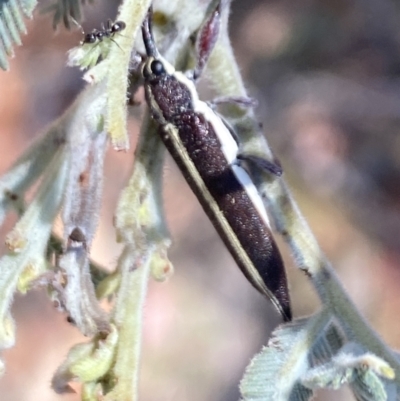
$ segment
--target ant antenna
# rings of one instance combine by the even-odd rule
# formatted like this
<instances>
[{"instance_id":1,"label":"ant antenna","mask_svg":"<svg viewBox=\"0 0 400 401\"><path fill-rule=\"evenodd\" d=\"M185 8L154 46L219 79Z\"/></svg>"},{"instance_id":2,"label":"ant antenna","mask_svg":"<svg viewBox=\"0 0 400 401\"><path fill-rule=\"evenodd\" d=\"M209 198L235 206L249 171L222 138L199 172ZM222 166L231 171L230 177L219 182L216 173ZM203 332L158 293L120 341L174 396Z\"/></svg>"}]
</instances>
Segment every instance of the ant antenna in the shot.
<instances>
[{"instance_id":1,"label":"ant antenna","mask_svg":"<svg viewBox=\"0 0 400 401\"><path fill-rule=\"evenodd\" d=\"M84 35L84 31L83 28L76 19L71 16L70 17L70 18L74 25L80 29L83 35Z\"/></svg>"}]
</instances>

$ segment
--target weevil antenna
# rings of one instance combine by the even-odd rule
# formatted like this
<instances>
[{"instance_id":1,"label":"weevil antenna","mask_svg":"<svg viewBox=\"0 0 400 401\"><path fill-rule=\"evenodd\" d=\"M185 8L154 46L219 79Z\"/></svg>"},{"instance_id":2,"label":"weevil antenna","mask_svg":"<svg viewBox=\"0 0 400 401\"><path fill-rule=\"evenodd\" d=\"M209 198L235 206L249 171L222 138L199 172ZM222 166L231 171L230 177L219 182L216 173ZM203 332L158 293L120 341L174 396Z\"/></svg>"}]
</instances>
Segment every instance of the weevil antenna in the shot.
<instances>
[{"instance_id":1,"label":"weevil antenna","mask_svg":"<svg viewBox=\"0 0 400 401\"><path fill-rule=\"evenodd\" d=\"M142 34L145 47L146 51L148 57L157 57L158 55L158 51L156 47L155 42L152 31L152 7L150 7L146 16L142 24Z\"/></svg>"}]
</instances>

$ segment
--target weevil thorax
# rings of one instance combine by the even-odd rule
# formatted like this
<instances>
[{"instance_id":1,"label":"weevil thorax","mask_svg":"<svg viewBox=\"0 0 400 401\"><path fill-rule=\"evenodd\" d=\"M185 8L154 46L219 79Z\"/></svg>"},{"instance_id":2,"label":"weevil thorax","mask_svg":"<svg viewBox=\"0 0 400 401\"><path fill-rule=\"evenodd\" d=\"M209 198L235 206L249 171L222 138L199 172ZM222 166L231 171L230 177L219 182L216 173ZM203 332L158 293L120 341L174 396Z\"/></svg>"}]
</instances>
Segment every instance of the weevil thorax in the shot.
<instances>
[{"instance_id":1,"label":"weevil thorax","mask_svg":"<svg viewBox=\"0 0 400 401\"><path fill-rule=\"evenodd\" d=\"M193 81L186 76L181 72L176 70L170 63L161 56L156 46L151 25L151 9L142 24L142 34L147 56L142 67L142 75L144 79L144 84L147 102L150 107L153 117L161 124L165 124L170 123L174 124L178 121L180 116L186 111L193 110L194 106L198 101L198 95Z\"/></svg>"},{"instance_id":2,"label":"weevil thorax","mask_svg":"<svg viewBox=\"0 0 400 401\"><path fill-rule=\"evenodd\" d=\"M198 96L193 82L180 71L176 71L172 65L161 56L157 54L157 57L149 56L145 61L142 68L142 73L145 83L145 92L148 103L154 116L160 124L171 123L175 123L183 113L188 110L193 110L194 106L198 101Z\"/></svg>"}]
</instances>

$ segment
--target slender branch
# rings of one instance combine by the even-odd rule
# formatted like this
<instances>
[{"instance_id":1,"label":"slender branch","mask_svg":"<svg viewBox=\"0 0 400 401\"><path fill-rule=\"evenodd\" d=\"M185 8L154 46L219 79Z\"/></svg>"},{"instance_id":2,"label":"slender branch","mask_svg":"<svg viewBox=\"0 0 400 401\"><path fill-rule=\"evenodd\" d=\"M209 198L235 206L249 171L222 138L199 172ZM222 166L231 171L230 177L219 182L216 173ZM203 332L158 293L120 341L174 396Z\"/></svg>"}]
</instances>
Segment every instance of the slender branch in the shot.
<instances>
[{"instance_id":1,"label":"slender branch","mask_svg":"<svg viewBox=\"0 0 400 401\"><path fill-rule=\"evenodd\" d=\"M332 267L320 249L316 240L282 178L272 177L263 171L253 171L253 175L277 230L283 237L288 245L295 259L297 266L307 274L318 294L322 302L341 323L349 338L354 338L368 349L385 359L396 372L396 377L400 379L400 362L360 314L346 293ZM224 19L221 35L207 67L208 76L218 96L247 96L246 90L238 69L229 41L226 19ZM259 126L252 110L244 110L238 105L231 105L228 109L228 113L243 145L243 150L253 152L262 153L264 158L271 159L272 153L267 142L260 131Z\"/></svg>"}]
</instances>

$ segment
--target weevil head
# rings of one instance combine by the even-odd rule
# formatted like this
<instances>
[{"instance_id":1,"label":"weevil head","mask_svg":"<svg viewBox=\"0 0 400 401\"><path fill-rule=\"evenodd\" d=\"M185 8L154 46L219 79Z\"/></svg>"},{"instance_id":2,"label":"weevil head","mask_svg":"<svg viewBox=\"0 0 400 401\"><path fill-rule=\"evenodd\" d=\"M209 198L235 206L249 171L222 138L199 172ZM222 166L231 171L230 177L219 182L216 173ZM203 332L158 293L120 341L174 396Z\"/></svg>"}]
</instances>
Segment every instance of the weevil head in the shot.
<instances>
[{"instance_id":1,"label":"weevil head","mask_svg":"<svg viewBox=\"0 0 400 401\"><path fill-rule=\"evenodd\" d=\"M164 78L168 76L172 76L174 72L172 66L167 62L160 57L155 57L149 56L151 57L147 57L143 64L142 69L142 74L146 82L146 83L157 82Z\"/></svg>"},{"instance_id":2,"label":"weevil head","mask_svg":"<svg viewBox=\"0 0 400 401\"><path fill-rule=\"evenodd\" d=\"M142 25L142 32L147 56L144 61L142 67L142 75L144 79L146 99L154 118L161 124L172 123L184 111L192 108L192 101L193 83L180 72L175 71L174 67L160 55L156 47L151 28L151 12L150 10Z\"/></svg>"},{"instance_id":3,"label":"weevil head","mask_svg":"<svg viewBox=\"0 0 400 401\"><path fill-rule=\"evenodd\" d=\"M146 83L154 80L158 80L163 77L167 75L173 75L175 72L175 70L171 64L161 57L156 46L152 30L151 15L152 17L152 9L150 8L143 22L142 27L142 34L147 56L144 61L142 68L142 73Z\"/></svg>"}]
</instances>

